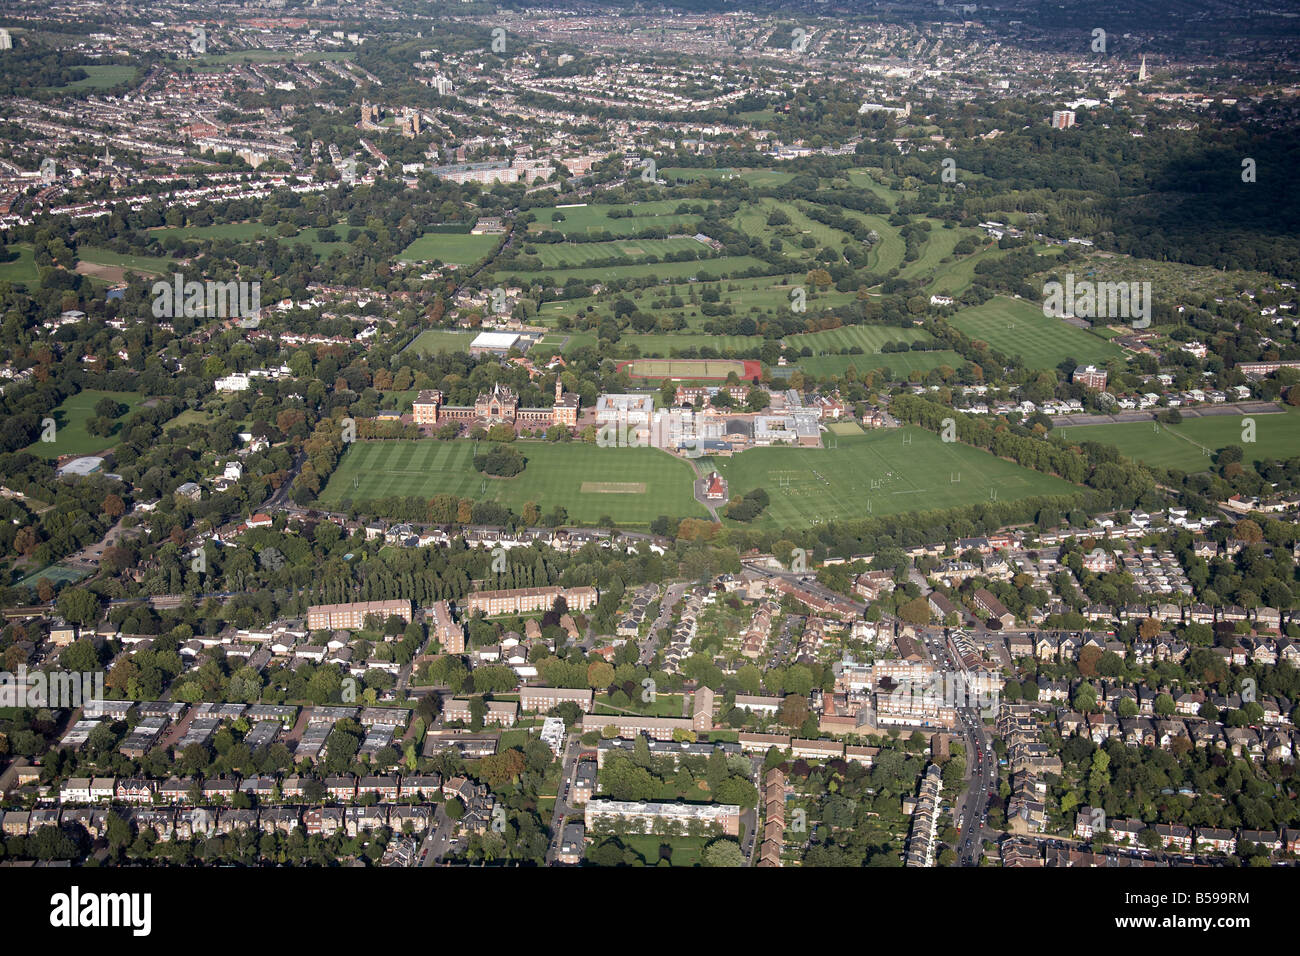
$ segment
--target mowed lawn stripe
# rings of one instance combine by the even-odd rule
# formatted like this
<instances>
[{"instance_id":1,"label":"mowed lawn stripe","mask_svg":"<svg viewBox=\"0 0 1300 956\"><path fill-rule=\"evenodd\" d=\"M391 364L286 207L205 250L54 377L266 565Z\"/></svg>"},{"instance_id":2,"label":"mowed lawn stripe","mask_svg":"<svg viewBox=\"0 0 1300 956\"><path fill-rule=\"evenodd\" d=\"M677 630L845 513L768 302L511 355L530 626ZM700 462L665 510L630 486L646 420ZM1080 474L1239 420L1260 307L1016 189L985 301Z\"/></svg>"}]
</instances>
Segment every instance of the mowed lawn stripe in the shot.
<instances>
[{"instance_id":1,"label":"mowed lawn stripe","mask_svg":"<svg viewBox=\"0 0 1300 956\"><path fill-rule=\"evenodd\" d=\"M1109 360L1124 357L1124 351L1118 346L1058 318L1043 315L1041 304L998 296L981 305L962 310L950 319L951 325L973 339L985 341L993 348L1011 357L1020 356L1027 367L1034 369L1052 369L1069 357L1079 364L1103 364Z\"/></svg>"},{"instance_id":2,"label":"mowed lawn stripe","mask_svg":"<svg viewBox=\"0 0 1300 956\"><path fill-rule=\"evenodd\" d=\"M806 527L815 523L856 520L871 516L943 509L990 500L990 491L996 491L1000 501L1035 495L1073 495L1080 490L1066 481L1026 469L967 445L942 443L937 436L916 427L833 438L834 447L822 449L766 448L751 449L729 459L714 459L709 463L728 479L733 496L761 486L767 490L772 503L755 524L767 527ZM872 489L872 480L882 483Z\"/></svg>"},{"instance_id":3,"label":"mowed lawn stripe","mask_svg":"<svg viewBox=\"0 0 1300 956\"><path fill-rule=\"evenodd\" d=\"M1290 408L1283 414L1228 415L1187 418L1179 425L1167 425L1150 422L1117 423L1086 426L1069 426L1058 430L1068 442L1094 441L1115 446L1124 455L1152 466L1197 472L1214 468L1214 459L1203 452L1206 447L1216 453L1226 445L1235 444L1243 448L1247 467L1260 460L1293 458L1300 447L1300 409ZM1250 417L1255 423L1255 443L1243 442L1244 417Z\"/></svg>"},{"instance_id":4,"label":"mowed lawn stripe","mask_svg":"<svg viewBox=\"0 0 1300 956\"><path fill-rule=\"evenodd\" d=\"M427 440L358 442L351 444L321 496L322 505L333 506L347 500L359 502L394 495L430 498L438 494L499 502L519 514L527 502L534 502L545 511L557 505L565 507L571 520L593 524L605 515L625 524L647 524L659 515L706 517L706 511L693 498L693 474L690 465L659 450L644 448L604 448L580 442L556 443L519 441L515 446L529 459L524 473L505 480L482 475L473 469L472 459L478 443L463 440L449 441ZM610 494L595 490L603 483L644 485L644 494Z\"/></svg>"}]
</instances>

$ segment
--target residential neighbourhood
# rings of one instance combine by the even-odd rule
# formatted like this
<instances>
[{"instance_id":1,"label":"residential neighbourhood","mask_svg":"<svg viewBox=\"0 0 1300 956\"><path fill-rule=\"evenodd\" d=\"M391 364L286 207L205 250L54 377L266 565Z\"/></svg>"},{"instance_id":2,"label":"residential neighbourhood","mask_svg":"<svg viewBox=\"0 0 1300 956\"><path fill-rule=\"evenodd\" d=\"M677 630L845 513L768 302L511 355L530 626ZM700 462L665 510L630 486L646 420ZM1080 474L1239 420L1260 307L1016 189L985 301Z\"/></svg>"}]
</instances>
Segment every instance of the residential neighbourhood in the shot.
<instances>
[{"instance_id":1,"label":"residential neighbourhood","mask_svg":"<svg viewBox=\"0 0 1300 956\"><path fill-rule=\"evenodd\" d=\"M77 881L50 893L51 926L123 931L145 899L100 896L129 870L152 882L158 913L194 919L198 880L258 869L266 900L316 895L308 881L347 868L384 880L518 881L543 868L565 889L608 869L765 869L910 872L853 885L887 904L952 877L961 901L1007 900L1029 945L1043 941L1007 873L981 883L967 869L1114 869L1127 891L1078 918L1079 935L1139 911L1156 869L1196 868L1206 891L1300 863L1300 240L1291 163L1300 111L1297 17L1283 5L950 3L700 2L681 4L413 2L12 0L0 13L0 792L0 868ZM1204 911L1164 928L1239 927L1240 912ZM1066 902L1104 894L1061 883Z\"/></svg>"}]
</instances>

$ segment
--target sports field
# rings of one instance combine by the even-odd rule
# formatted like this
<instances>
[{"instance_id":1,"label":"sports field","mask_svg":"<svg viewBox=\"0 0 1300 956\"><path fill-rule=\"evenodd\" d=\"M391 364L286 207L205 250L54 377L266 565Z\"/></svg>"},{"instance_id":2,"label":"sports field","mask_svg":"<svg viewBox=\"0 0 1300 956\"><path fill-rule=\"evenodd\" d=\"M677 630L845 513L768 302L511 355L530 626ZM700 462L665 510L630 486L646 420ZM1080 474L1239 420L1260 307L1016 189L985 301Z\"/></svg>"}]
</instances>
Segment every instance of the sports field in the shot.
<instances>
[{"instance_id":1,"label":"sports field","mask_svg":"<svg viewBox=\"0 0 1300 956\"><path fill-rule=\"evenodd\" d=\"M762 344L762 340L752 336L732 335L710 335L705 333L673 332L669 333L625 333L620 337L619 344L637 348L640 356L668 358L675 351L706 347L714 349L716 354L724 354L729 350L742 353L754 350Z\"/></svg>"},{"instance_id":2,"label":"sports field","mask_svg":"<svg viewBox=\"0 0 1300 956\"><path fill-rule=\"evenodd\" d=\"M676 381L715 380L724 380L734 371L741 380L750 380L761 374L761 363L751 360L705 359L640 359L619 364L619 370L626 369L632 378L645 378L658 380L669 379Z\"/></svg>"},{"instance_id":3,"label":"sports field","mask_svg":"<svg viewBox=\"0 0 1300 956\"><path fill-rule=\"evenodd\" d=\"M530 247L546 269L562 269L586 267L593 263L614 258L626 258L630 263L654 258L662 260L665 256L683 253L709 258L714 256L713 249L690 237L666 239L628 239L603 242L537 243Z\"/></svg>"},{"instance_id":4,"label":"sports field","mask_svg":"<svg viewBox=\"0 0 1300 956\"><path fill-rule=\"evenodd\" d=\"M530 231L555 230L567 236L584 236L604 233L613 236L630 235L653 227L662 228L670 232L685 232L700 220L702 213L680 211L697 207L706 208L714 202L710 200L694 199L688 201L666 200L618 205L596 204L536 210L537 221L530 227ZM611 210L634 213L630 215L609 216ZM565 218L557 222L551 217L558 214Z\"/></svg>"},{"instance_id":5,"label":"sports field","mask_svg":"<svg viewBox=\"0 0 1300 956\"><path fill-rule=\"evenodd\" d=\"M647 490L644 482L601 482L583 482L580 488L581 493L586 494L644 494Z\"/></svg>"},{"instance_id":6,"label":"sports field","mask_svg":"<svg viewBox=\"0 0 1300 956\"><path fill-rule=\"evenodd\" d=\"M74 583L88 576L92 572L85 570L80 570L68 568L55 564L29 574L18 582L18 586L35 588L42 578L47 579L55 586Z\"/></svg>"},{"instance_id":7,"label":"sports field","mask_svg":"<svg viewBox=\"0 0 1300 956\"><path fill-rule=\"evenodd\" d=\"M1125 355L1120 347L1058 318L1043 316L1041 304L998 296L979 306L963 310L951 318L951 324L973 339L981 340L1009 356L1020 356L1026 366L1033 369L1052 369L1068 357L1080 364L1100 364Z\"/></svg>"},{"instance_id":8,"label":"sports field","mask_svg":"<svg viewBox=\"0 0 1300 956\"><path fill-rule=\"evenodd\" d=\"M479 443L466 440L443 441L427 440L360 442L351 444L320 498L322 504L332 508L345 499L360 501L392 496L432 497L437 494L450 494L465 498L496 501L521 514L526 503L535 502L544 515L558 504L566 508L571 521L594 523L607 516L622 524L647 524L659 515L706 517L706 511L693 498L693 473L689 464L653 448L605 448L581 442L563 443L517 442L513 445L528 459L525 472L511 479L486 477L473 469L472 458Z\"/></svg>"},{"instance_id":9,"label":"sports field","mask_svg":"<svg viewBox=\"0 0 1300 956\"><path fill-rule=\"evenodd\" d=\"M893 375L906 377L913 372L927 373L933 369L946 366L955 370L963 366L966 360L956 352L948 350L936 350L848 355L830 355L799 359L794 365L786 368L798 368L808 375L820 378L841 375L851 366L860 374L872 369L888 368Z\"/></svg>"},{"instance_id":10,"label":"sports field","mask_svg":"<svg viewBox=\"0 0 1300 956\"><path fill-rule=\"evenodd\" d=\"M1245 454L1245 465L1248 469L1253 461L1267 459L1288 459L1300 455L1300 409L1291 409L1285 413L1247 416L1254 421L1254 444L1243 441L1243 416L1235 415L1187 419L1179 425L1165 425L1154 422L1139 422L1066 427L1055 432L1070 441L1093 441L1115 446L1124 455L1152 466L1189 472L1199 472L1215 467L1212 455L1228 444L1241 445Z\"/></svg>"},{"instance_id":11,"label":"sports field","mask_svg":"<svg viewBox=\"0 0 1300 956\"><path fill-rule=\"evenodd\" d=\"M834 435L841 436L851 436L864 434L863 428L853 421L843 421L839 422L833 422L827 426L829 431Z\"/></svg>"},{"instance_id":12,"label":"sports field","mask_svg":"<svg viewBox=\"0 0 1300 956\"><path fill-rule=\"evenodd\" d=\"M450 353L467 352L476 335L470 332L457 332L439 329L427 329L419 334L403 351L421 355L435 355L442 351Z\"/></svg>"},{"instance_id":13,"label":"sports field","mask_svg":"<svg viewBox=\"0 0 1300 956\"><path fill-rule=\"evenodd\" d=\"M436 261L463 266L475 263L486 257L503 238L499 235L471 235L467 233L434 233L430 232L412 241L397 257L402 262L431 262Z\"/></svg>"},{"instance_id":14,"label":"sports field","mask_svg":"<svg viewBox=\"0 0 1300 956\"><path fill-rule=\"evenodd\" d=\"M857 346L867 353L875 353L887 342L933 341L932 335L918 328L877 325L852 325L811 333L805 333L787 336L784 341L788 347L801 350L807 346L816 355L827 352L835 352Z\"/></svg>"},{"instance_id":15,"label":"sports field","mask_svg":"<svg viewBox=\"0 0 1300 956\"><path fill-rule=\"evenodd\" d=\"M755 448L726 459L711 459L708 465L727 478L732 496L760 487L766 488L772 503L754 524L766 526L803 528L831 521L840 521L907 512L938 510L989 501L994 494L999 502L1037 495L1071 495L1081 490L1066 481L1023 468L965 444L942 442L937 435L919 428L905 427L901 429L876 430L860 436L827 436L828 449Z\"/></svg>"}]
</instances>

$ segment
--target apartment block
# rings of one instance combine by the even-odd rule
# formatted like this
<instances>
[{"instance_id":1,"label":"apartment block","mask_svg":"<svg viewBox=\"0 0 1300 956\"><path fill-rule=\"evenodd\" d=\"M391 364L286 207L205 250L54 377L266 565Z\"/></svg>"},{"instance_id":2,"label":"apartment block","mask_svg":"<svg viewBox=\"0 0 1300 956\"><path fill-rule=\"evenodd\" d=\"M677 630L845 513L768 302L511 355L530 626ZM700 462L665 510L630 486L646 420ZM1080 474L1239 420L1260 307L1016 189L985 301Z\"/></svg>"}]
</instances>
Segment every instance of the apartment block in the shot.
<instances>
[{"instance_id":1,"label":"apartment block","mask_svg":"<svg viewBox=\"0 0 1300 956\"><path fill-rule=\"evenodd\" d=\"M409 600L396 599L390 600L312 606L308 609L307 620L309 630L356 630L363 627L367 616L375 615L383 619L393 615L397 616L409 623L413 618L412 604Z\"/></svg>"},{"instance_id":2,"label":"apartment block","mask_svg":"<svg viewBox=\"0 0 1300 956\"><path fill-rule=\"evenodd\" d=\"M587 586L574 588L550 587L523 588L476 592L468 596L467 605L469 614L481 610L487 617L505 614L516 614L550 610L557 597L564 597L569 610L587 611L596 604L598 593L594 587Z\"/></svg>"},{"instance_id":3,"label":"apartment block","mask_svg":"<svg viewBox=\"0 0 1300 956\"><path fill-rule=\"evenodd\" d=\"M439 601L433 605L431 616L432 622L432 636L441 646L444 653L461 654L465 652L465 631L463 625L455 621L449 603L445 601Z\"/></svg>"},{"instance_id":4,"label":"apartment block","mask_svg":"<svg viewBox=\"0 0 1300 956\"><path fill-rule=\"evenodd\" d=\"M569 702L577 704L584 714L590 712L593 706L594 692L591 688L561 688L534 686L525 686L520 689L520 709L525 712L545 713L562 703Z\"/></svg>"}]
</instances>

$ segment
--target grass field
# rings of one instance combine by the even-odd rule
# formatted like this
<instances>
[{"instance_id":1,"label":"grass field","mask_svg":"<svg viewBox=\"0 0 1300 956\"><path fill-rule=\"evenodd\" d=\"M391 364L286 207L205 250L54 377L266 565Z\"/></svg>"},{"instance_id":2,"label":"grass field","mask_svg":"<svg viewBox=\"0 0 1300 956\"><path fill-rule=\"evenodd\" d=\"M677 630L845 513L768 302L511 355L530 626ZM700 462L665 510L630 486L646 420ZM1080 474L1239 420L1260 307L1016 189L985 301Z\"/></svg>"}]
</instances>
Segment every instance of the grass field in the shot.
<instances>
[{"instance_id":1,"label":"grass field","mask_svg":"<svg viewBox=\"0 0 1300 956\"><path fill-rule=\"evenodd\" d=\"M670 239L633 239L604 242L560 243L537 243L531 247L546 269L562 269L586 267L591 263L615 257L625 257L632 260L643 260L651 256L660 258L685 251L712 256L712 251L706 246L692 238L674 238Z\"/></svg>"},{"instance_id":2,"label":"grass field","mask_svg":"<svg viewBox=\"0 0 1300 956\"><path fill-rule=\"evenodd\" d=\"M457 332L439 329L429 329L419 334L403 351L421 355L436 355L439 351L454 352L467 352L476 334L468 332Z\"/></svg>"},{"instance_id":3,"label":"grass field","mask_svg":"<svg viewBox=\"0 0 1300 956\"><path fill-rule=\"evenodd\" d=\"M775 237L781 240L784 254L791 257L811 261L823 246L839 251L848 234L810 218L793 203L766 197L759 201L745 204L731 220L733 226L741 233L760 238L765 244ZM788 218L789 224L774 227L767 224L768 217L778 209ZM804 248L800 241L806 236L811 236L815 243L812 248Z\"/></svg>"},{"instance_id":4,"label":"grass field","mask_svg":"<svg viewBox=\"0 0 1300 956\"><path fill-rule=\"evenodd\" d=\"M525 471L511 480L486 477L475 471L471 462L477 443L466 440L444 442L430 439L411 441L359 442L351 444L320 498L323 505L333 506L345 499L364 500L393 495L429 498L436 494L452 494L465 498L496 501L521 514L526 502L535 502L544 514L556 505L566 507L571 521L594 523L606 515L623 524L647 524L659 515L705 517L705 510L693 498L693 473L688 463L653 448L604 448L581 442L565 443L515 442L528 461ZM597 487L608 483L644 485L644 494L583 490L584 483Z\"/></svg>"},{"instance_id":5,"label":"grass field","mask_svg":"<svg viewBox=\"0 0 1300 956\"><path fill-rule=\"evenodd\" d=\"M680 351L691 348L710 347L721 353L731 350L739 352L754 350L762 346L763 340L759 337L735 335L711 335L703 333L677 332L673 333L628 333L620 337L619 344L623 346L636 346L640 355L668 358L674 350Z\"/></svg>"},{"instance_id":6,"label":"grass field","mask_svg":"<svg viewBox=\"0 0 1300 956\"><path fill-rule=\"evenodd\" d=\"M888 368L892 374L905 377L913 372L926 373L943 365L958 370L966 361L960 354L949 350L935 350L855 355L831 355L800 359L789 369L798 368L808 375L819 377L840 376L851 366L860 374L871 369ZM777 374L780 370L775 368L772 373Z\"/></svg>"},{"instance_id":7,"label":"grass field","mask_svg":"<svg viewBox=\"0 0 1300 956\"><path fill-rule=\"evenodd\" d=\"M26 450L39 457L53 459L63 455L87 455L110 447L117 441L116 434L106 437L91 436L86 430L86 423L94 414L94 405L106 395L127 406L129 410L115 421L119 422L144 401L142 394L131 392L112 392L87 390L70 397L58 406L50 417L54 418L56 424L55 441L50 443L38 441L29 446Z\"/></svg>"},{"instance_id":8,"label":"grass field","mask_svg":"<svg viewBox=\"0 0 1300 956\"><path fill-rule=\"evenodd\" d=\"M12 261L0 263L0 281L7 281L35 287L39 280L38 271L34 259L34 247L29 243L17 243L6 247L6 251L16 252L19 256Z\"/></svg>"},{"instance_id":9,"label":"grass field","mask_svg":"<svg viewBox=\"0 0 1300 956\"><path fill-rule=\"evenodd\" d=\"M214 417L212 413L196 409L186 409L163 425L164 432L176 428L194 426L206 426L210 425Z\"/></svg>"},{"instance_id":10,"label":"grass field","mask_svg":"<svg viewBox=\"0 0 1300 956\"><path fill-rule=\"evenodd\" d=\"M965 361L958 353L948 350L892 352L879 352L880 347L887 342L932 341L928 333L913 327L875 326L844 326L826 331L788 336L784 341L787 346L797 349L811 348L814 356L801 358L794 364L806 374L821 377L841 375L851 366L859 373L872 369L887 368L896 375L907 375L913 372L926 373L941 366L959 368ZM861 354L838 354L839 350L854 347L862 348Z\"/></svg>"},{"instance_id":11,"label":"grass field","mask_svg":"<svg viewBox=\"0 0 1300 956\"><path fill-rule=\"evenodd\" d=\"M173 236L180 239L197 239L202 240L229 239L233 241L245 241L254 240L274 233L274 227L257 221L249 222L219 223L203 226L161 227L149 230L151 236L160 240Z\"/></svg>"},{"instance_id":12,"label":"grass field","mask_svg":"<svg viewBox=\"0 0 1300 956\"><path fill-rule=\"evenodd\" d=\"M593 347L597 345L598 338L595 332L558 331L545 335L542 339L529 353L534 359L543 356L548 357L557 352L570 352L581 347Z\"/></svg>"},{"instance_id":13,"label":"grass field","mask_svg":"<svg viewBox=\"0 0 1300 956\"><path fill-rule=\"evenodd\" d=\"M814 354L838 351L856 346L862 348L865 353L875 353L887 342L933 341L930 334L918 328L910 327L854 325L818 332L786 336L785 344L791 348L802 350L805 346L811 348Z\"/></svg>"},{"instance_id":14,"label":"grass field","mask_svg":"<svg viewBox=\"0 0 1300 956\"><path fill-rule=\"evenodd\" d=\"M842 436L852 436L865 434L864 430L856 422L850 421L844 421L842 422L834 422L828 425L828 429L833 435Z\"/></svg>"},{"instance_id":15,"label":"grass field","mask_svg":"<svg viewBox=\"0 0 1300 956\"><path fill-rule=\"evenodd\" d=\"M250 222L219 223L203 226L163 227L149 230L150 236L161 241L172 237L184 240L228 240L235 243L248 243L263 239L273 239L288 245L306 244L319 259L326 259L335 251L344 251L351 248L351 244L339 238L332 241L326 241L319 238L320 230L316 227L306 227L287 237L278 235L277 227L255 221ZM330 227L336 237L345 236L350 228L344 220Z\"/></svg>"},{"instance_id":16,"label":"grass field","mask_svg":"<svg viewBox=\"0 0 1300 956\"><path fill-rule=\"evenodd\" d=\"M452 233L428 233L412 241L398 256L400 261L411 262L431 262L436 261L463 266L476 263L490 254L503 237L496 235L476 235Z\"/></svg>"},{"instance_id":17,"label":"grass field","mask_svg":"<svg viewBox=\"0 0 1300 956\"><path fill-rule=\"evenodd\" d=\"M741 360L709 359L640 359L619 366L626 369L633 378L688 380L725 380L730 373L734 372L743 380L760 373L762 369L755 369L757 362Z\"/></svg>"},{"instance_id":18,"label":"grass field","mask_svg":"<svg viewBox=\"0 0 1300 956\"><path fill-rule=\"evenodd\" d=\"M652 263L607 267L583 267L568 269L533 271L519 271L512 268L494 268L497 275L518 280L525 283L548 282L555 286L562 286L570 277L592 281L616 278L633 278L686 279L696 277L703 281L726 277L755 269L767 271L772 267L756 257L746 256L724 256L712 259L683 262Z\"/></svg>"},{"instance_id":19,"label":"grass field","mask_svg":"<svg viewBox=\"0 0 1300 956\"><path fill-rule=\"evenodd\" d=\"M677 836L679 837L662 837L650 835L629 835L616 838L620 843L636 852L647 866L655 867L660 866L660 847L668 846L670 851L666 863L661 865L675 868L700 866L704 849L712 838ZM601 842L606 838L592 838Z\"/></svg>"},{"instance_id":20,"label":"grass field","mask_svg":"<svg viewBox=\"0 0 1300 956\"><path fill-rule=\"evenodd\" d=\"M827 439L834 447L820 449L756 448L727 459L713 459L708 463L727 479L732 497L758 487L766 488L772 503L755 523L761 526L803 528L827 522L909 512L937 510L989 501L994 492L1000 501L1036 495L1071 495L1080 489L1063 480L1035 472L961 443L943 443L937 435L913 426Z\"/></svg>"},{"instance_id":21,"label":"grass field","mask_svg":"<svg viewBox=\"0 0 1300 956\"><path fill-rule=\"evenodd\" d=\"M77 248L78 261L100 266L117 267L124 271L135 272L142 275L159 276L166 275L175 268L172 260L162 257L139 256L119 253L101 247L85 246Z\"/></svg>"},{"instance_id":22,"label":"grass field","mask_svg":"<svg viewBox=\"0 0 1300 956\"><path fill-rule=\"evenodd\" d=\"M891 209L896 208L900 200L906 198L914 198L915 193L895 190L876 181L871 174L883 172L879 167L848 170L846 174L849 181L853 186L866 189L872 192L887 203Z\"/></svg>"},{"instance_id":23,"label":"grass field","mask_svg":"<svg viewBox=\"0 0 1300 956\"><path fill-rule=\"evenodd\" d=\"M1300 454L1300 410L1291 409L1284 414L1250 415L1255 424L1255 444L1243 442L1243 417L1235 415L1187 419L1177 425L1165 425L1154 422L1139 422L1067 427L1056 431L1070 441L1094 441L1115 446L1124 455L1152 466L1189 472L1199 472L1214 467L1213 458L1205 453L1207 448L1212 454L1229 444L1239 445L1244 449L1246 468L1254 461L1273 458L1286 460Z\"/></svg>"},{"instance_id":24,"label":"grass field","mask_svg":"<svg viewBox=\"0 0 1300 956\"><path fill-rule=\"evenodd\" d=\"M905 265L899 272L902 277L910 279L917 278L927 275L934 276L938 271L956 263L943 263L943 259L953 256L953 249L958 242L967 237L978 239L982 236L974 230L957 228L947 229L935 224L931 229L927 240L918 259Z\"/></svg>"},{"instance_id":25,"label":"grass field","mask_svg":"<svg viewBox=\"0 0 1300 956\"><path fill-rule=\"evenodd\" d=\"M684 319L688 335L692 331L702 334L705 323L713 320L700 311L700 304L689 302L690 293L702 291L698 284L679 279L670 281L648 289L626 290L616 296L592 296L548 302L539 308L538 317L544 325L564 314L572 319L587 315L603 316L612 314L613 302L619 297L629 298L640 309L663 319ZM726 279L715 284L736 315L749 315L757 321L760 316L788 313L792 302L791 291L805 282L804 274L793 274ZM831 289L807 295L806 304L810 314L851 302L857 297L851 292L841 293ZM668 355L671 348L689 347L676 341L652 344L653 354ZM745 344L732 346L709 343L717 349L754 347L754 340L746 340ZM680 296L683 306L674 307L669 304L673 296ZM625 333L622 340L643 339L642 335Z\"/></svg>"},{"instance_id":26,"label":"grass field","mask_svg":"<svg viewBox=\"0 0 1300 956\"><path fill-rule=\"evenodd\" d=\"M678 213L684 204L677 200L663 200L629 205L595 204L550 210L537 210L537 221L532 225L531 230L555 230L567 236L579 236L606 233L612 236L630 235L652 227L664 228L669 231L685 231L699 221L701 213ZM632 209L635 215L610 218L609 212L616 209L622 211ZM710 200L691 200L686 204L692 207L712 205ZM563 215L564 221L552 221L551 216L554 212Z\"/></svg>"},{"instance_id":27,"label":"grass field","mask_svg":"<svg viewBox=\"0 0 1300 956\"><path fill-rule=\"evenodd\" d=\"M717 169L670 167L664 167L657 170L658 177L667 181L694 182L702 179L707 180L742 179L755 188L780 185L790 181L794 177L795 173L765 169L754 169L750 168L736 169L731 168Z\"/></svg>"},{"instance_id":28,"label":"grass field","mask_svg":"<svg viewBox=\"0 0 1300 956\"><path fill-rule=\"evenodd\" d=\"M880 238L872 247L868 262L868 266L871 271L882 275L901 265L906 249L905 243L896 227L890 225L886 218L845 209L845 217L857 219L875 231Z\"/></svg>"},{"instance_id":29,"label":"grass field","mask_svg":"<svg viewBox=\"0 0 1300 956\"><path fill-rule=\"evenodd\" d=\"M960 311L950 320L952 325L973 339L985 341L992 347L1010 356L1020 356L1026 366L1033 369L1051 369L1067 358L1081 364L1100 364L1125 355L1120 347L1058 318L1043 316L1041 304L999 296L981 305Z\"/></svg>"},{"instance_id":30,"label":"grass field","mask_svg":"<svg viewBox=\"0 0 1300 956\"><path fill-rule=\"evenodd\" d=\"M132 80L136 72L136 67L128 65L89 65L78 67L89 75L85 78L57 87L48 88L69 91L99 90L112 88Z\"/></svg>"}]
</instances>

